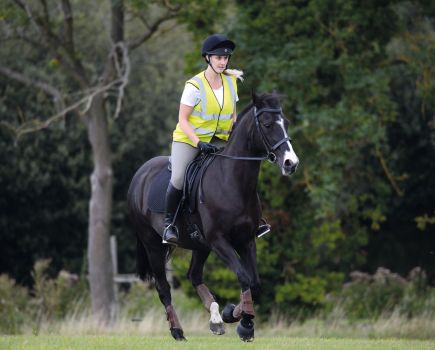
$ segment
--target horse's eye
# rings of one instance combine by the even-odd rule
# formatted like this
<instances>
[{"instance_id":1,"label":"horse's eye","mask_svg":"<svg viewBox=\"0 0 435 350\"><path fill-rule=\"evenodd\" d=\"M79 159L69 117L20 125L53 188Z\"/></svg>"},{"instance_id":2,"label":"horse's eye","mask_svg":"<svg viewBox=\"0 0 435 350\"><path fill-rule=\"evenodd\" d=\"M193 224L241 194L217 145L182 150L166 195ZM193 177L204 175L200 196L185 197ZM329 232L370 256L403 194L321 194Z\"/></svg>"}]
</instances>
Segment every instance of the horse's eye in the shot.
<instances>
[{"instance_id":1,"label":"horse's eye","mask_svg":"<svg viewBox=\"0 0 435 350\"><path fill-rule=\"evenodd\" d=\"M266 128L270 128L268 127L272 126L272 123L265 123L263 124Z\"/></svg>"}]
</instances>

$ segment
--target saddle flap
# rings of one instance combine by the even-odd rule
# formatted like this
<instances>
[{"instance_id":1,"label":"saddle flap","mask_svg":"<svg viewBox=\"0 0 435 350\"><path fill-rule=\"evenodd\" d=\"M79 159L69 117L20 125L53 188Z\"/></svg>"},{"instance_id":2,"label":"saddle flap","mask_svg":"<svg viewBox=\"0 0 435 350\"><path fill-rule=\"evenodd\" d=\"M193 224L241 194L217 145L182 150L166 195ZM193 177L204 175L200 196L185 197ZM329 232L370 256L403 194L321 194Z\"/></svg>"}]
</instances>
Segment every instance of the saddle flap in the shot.
<instances>
[{"instance_id":1,"label":"saddle flap","mask_svg":"<svg viewBox=\"0 0 435 350\"><path fill-rule=\"evenodd\" d=\"M152 181L147 200L148 207L152 212L163 213L165 212L165 198L171 175L171 172L166 165L155 177Z\"/></svg>"},{"instance_id":2,"label":"saddle flap","mask_svg":"<svg viewBox=\"0 0 435 350\"><path fill-rule=\"evenodd\" d=\"M212 155L199 154L194 160L192 160L189 164L186 170L183 189L182 211L187 211L190 213L195 213L197 206L196 200L199 190L201 198L201 180L208 166L215 157ZM147 200L148 207L151 211L159 213L165 213L165 201L166 191L168 187L171 176L171 172L168 166L165 166L155 177L151 185Z\"/></svg>"},{"instance_id":3,"label":"saddle flap","mask_svg":"<svg viewBox=\"0 0 435 350\"><path fill-rule=\"evenodd\" d=\"M197 208L197 203L196 198L198 198L198 190L199 192L199 197L201 202L203 199L202 186L202 179L205 172L215 157L213 154L203 154L201 153L191 162L189 164L186 171L184 185L184 197L185 201L184 205L186 209L188 209L190 213L194 213Z\"/></svg>"}]
</instances>

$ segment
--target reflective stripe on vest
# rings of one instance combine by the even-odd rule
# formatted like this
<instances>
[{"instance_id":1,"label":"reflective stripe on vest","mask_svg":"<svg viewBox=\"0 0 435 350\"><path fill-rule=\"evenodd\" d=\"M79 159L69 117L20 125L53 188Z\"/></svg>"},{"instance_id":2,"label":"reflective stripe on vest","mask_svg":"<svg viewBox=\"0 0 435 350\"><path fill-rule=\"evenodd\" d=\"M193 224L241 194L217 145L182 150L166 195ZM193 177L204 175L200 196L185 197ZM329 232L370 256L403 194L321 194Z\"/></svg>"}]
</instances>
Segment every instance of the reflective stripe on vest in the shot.
<instances>
[{"instance_id":1,"label":"reflective stripe on vest","mask_svg":"<svg viewBox=\"0 0 435 350\"><path fill-rule=\"evenodd\" d=\"M232 118L237 96L237 88L236 81L234 77L221 74L223 86L223 106L220 106L212 89L205 77L204 72L202 72L187 81L199 89L200 97L200 101L193 109L192 113L189 117L189 123L192 128L201 141L208 142L215 136L227 142L233 121ZM178 125L173 134L173 141L184 142L196 147Z\"/></svg>"},{"instance_id":2,"label":"reflective stripe on vest","mask_svg":"<svg viewBox=\"0 0 435 350\"><path fill-rule=\"evenodd\" d=\"M233 97L233 102L235 106L236 103L236 90L234 86L233 82L229 76L225 75L223 75L227 82L230 89L231 96Z\"/></svg>"}]
</instances>

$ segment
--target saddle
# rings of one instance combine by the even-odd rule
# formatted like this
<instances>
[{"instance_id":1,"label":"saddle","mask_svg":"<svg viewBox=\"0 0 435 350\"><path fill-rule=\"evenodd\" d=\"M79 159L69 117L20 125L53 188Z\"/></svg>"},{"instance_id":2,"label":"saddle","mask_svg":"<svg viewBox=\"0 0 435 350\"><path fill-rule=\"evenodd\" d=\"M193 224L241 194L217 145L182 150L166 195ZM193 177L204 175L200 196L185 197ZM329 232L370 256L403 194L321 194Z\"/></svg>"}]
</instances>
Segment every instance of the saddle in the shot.
<instances>
[{"instance_id":1,"label":"saddle","mask_svg":"<svg viewBox=\"0 0 435 350\"><path fill-rule=\"evenodd\" d=\"M197 208L196 197L199 190L200 194L200 201L203 202L204 196L202 189L202 178L206 170L216 156L213 155L199 154L195 159L190 162L186 170L183 188L183 195L180 204L179 212L187 212L191 214L195 213ZM168 187L171 175L170 164L168 160L168 166L165 166L157 175L152 182L147 200L148 207L152 212L161 213L165 213L165 198L167 187Z\"/></svg>"},{"instance_id":2,"label":"saddle","mask_svg":"<svg viewBox=\"0 0 435 350\"><path fill-rule=\"evenodd\" d=\"M194 160L190 162L186 170L183 189L183 194L176 216L182 216L187 224L187 231L191 238L198 240L202 243L206 244L199 227L191 222L190 217L197 209L197 203L196 199L199 191L199 200L203 203L204 197L202 189L202 179L205 172L215 157L213 154L208 155L200 153ZM152 212L161 213L165 213L165 198L166 192L171 176L170 164L168 160L168 166L165 166L157 175L152 182L147 201L148 207Z\"/></svg>"}]
</instances>

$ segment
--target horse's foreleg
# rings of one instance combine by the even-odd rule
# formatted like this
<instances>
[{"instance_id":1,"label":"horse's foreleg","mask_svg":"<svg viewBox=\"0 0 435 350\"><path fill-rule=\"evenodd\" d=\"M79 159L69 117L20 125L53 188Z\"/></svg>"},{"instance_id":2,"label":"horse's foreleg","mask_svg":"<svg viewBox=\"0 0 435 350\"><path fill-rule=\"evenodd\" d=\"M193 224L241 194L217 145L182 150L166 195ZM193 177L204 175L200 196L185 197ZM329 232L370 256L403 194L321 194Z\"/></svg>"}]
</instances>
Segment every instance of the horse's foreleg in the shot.
<instances>
[{"instance_id":1,"label":"horse's foreleg","mask_svg":"<svg viewBox=\"0 0 435 350\"><path fill-rule=\"evenodd\" d=\"M256 243L254 239L245 246L239 249L238 251L242 264L248 273L250 277L251 283L250 287L254 301L258 297L260 290L260 280L258 272L257 264L256 251Z\"/></svg>"},{"instance_id":2,"label":"horse's foreleg","mask_svg":"<svg viewBox=\"0 0 435 350\"><path fill-rule=\"evenodd\" d=\"M240 320L241 317L246 316L249 318L253 318L255 317L255 313L253 305L252 293L250 289L246 291L241 293L240 298L240 303L234 307L232 314L233 318L236 320Z\"/></svg>"},{"instance_id":3,"label":"horse's foreleg","mask_svg":"<svg viewBox=\"0 0 435 350\"><path fill-rule=\"evenodd\" d=\"M219 306L214 297L211 293L207 286L203 282L203 270L204 264L209 255L210 251L192 251L192 257L190 267L188 273L188 277L192 284L196 289L205 307L210 313L210 329L213 334L220 335L224 334L225 330L223 321L219 312Z\"/></svg>"},{"instance_id":4,"label":"horse's foreleg","mask_svg":"<svg viewBox=\"0 0 435 350\"><path fill-rule=\"evenodd\" d=\"M196 287L197 292L201 299L204 305L210 313L210 319L209 323L210 329L212 333L217 335L221 335L225 333L225 329L223 321L219 311L219 304L215 300L208 288L204 283Z\"/></svg>"},{"instance_id":5,"label":"horse's foreleg","mask_svg":"<svg viewBox=\"0 0 435 350\"><path fill-rule=\"evenodd\" d=\"M249 275L251 284L250 285L250 290L241 293L240 302L237 306L228 306L226 311L228 316L229 311L233 312L229 316L229 320L234 321L239 320L242 316L243 312L250 309L254 312L253 305L253 300L258 296L260 284L260 280L257 267L256 256L256 248L255 241L253 240L245 246L238 249L238 252L243 266ZM246 313L250 314L249 312Z\"/></svg>"},{"instance_id":6,"label":"horse's foreleg","mask_svg":"<svg viewBox=\"0 0 435 350\"><path fill-rule=\"evenodd\" d=\"M237 332L241 339L245 341L252 341L254 338L254 324L252 320L255 316L255 313L253 305L251 290L250 291L251 280L249 274L238 258L232 246L226 241L222 239L213 243L212 248L225 264L236 274L242 291L240 304L232 312L232 321L236 321L241 318L240 324L237 329Z\"/></svg>"},{"instance_id":7,"label":"horse's foreleg","mask_svg":"<svg viewBox=\"0 0 435 350\"><path fill-rule=\"evenodd\" d=\"M148 255L150 264L153 271L155 281L155 285L161 302L164 306L171 333L175 340L187 340L184 336L182 328L172 303L170 287L166 275L165 266L166 258L165 247L158 248L154 247L148 251Z\"/></svg>"}]
</instances>

